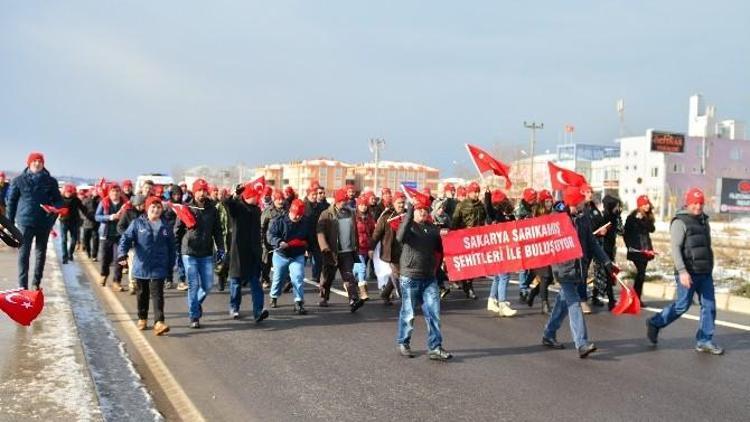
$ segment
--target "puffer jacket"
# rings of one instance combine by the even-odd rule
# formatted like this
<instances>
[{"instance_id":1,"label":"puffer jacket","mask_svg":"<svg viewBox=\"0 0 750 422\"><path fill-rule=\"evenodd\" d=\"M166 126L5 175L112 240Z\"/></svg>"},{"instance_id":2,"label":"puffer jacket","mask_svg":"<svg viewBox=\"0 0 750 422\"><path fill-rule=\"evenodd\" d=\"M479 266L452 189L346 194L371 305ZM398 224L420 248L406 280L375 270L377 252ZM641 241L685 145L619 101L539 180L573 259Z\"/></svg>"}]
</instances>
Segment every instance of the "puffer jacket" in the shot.
<instances>
[{"instance_id":1,"label":"puffer jacket","mask_svg":"<svg viewBox=\"0 0 750 422\"><path fill-rule=\"evenodd\" d=\"M560 283L580 283L584 281L585 263L590 261L593 258L605 267L611 266L612 262L605 253L593 234L591 222L586 213L582 213L571 217L576 229L583 253L582 257L578 259L566 261L558 264L552 265L552 270L555 277Z\"/></svg>"},{"instance_id":2,"label":"puffer jacket","mask_svg":"<svg viewBox=\"0 0 750 422\"><path fill-rule=\"evenodd\" d=\"M356 216L357 239L358 253L361 255L367 255L371 248L371 240L376 224L375 220L369 212L362 214L357 211Z\"/></svg>"},{"instance_id":3,"label":"puffer jacket","mask_svg":"<svg viewBox=\"0 0 750 422\"><path fill-rule=\"evenodd\" d=\"M6 215L17 227L40 227L51 229L56 219L56 215L45 212L40 205L51 205L58 208L62 206L62 197L60 193L57 181L45 168L38 173L33 173L27 168L18 176L13 179L8 195Z\"/></svg>"},{"instance_id":4,"label":"puffer jacket","mask_svg":"<svg viewBox=\"0 0 750 422\"><path fill-rule=\"evenodd\" d=\"M214 244L217 250L225 251L224 239L217 209L213 201L207 199L201 204L194 200L185 205L190 206L189 211L195 216L196 224L192 229L188 229L186 225L179 218L174 227L175 239L177 247L177 251L182 255L186 255L194 257L205 257L214 255Z\"/></svg>"},{"instance_id":5,"label":"puffer jacket","mask_svg":"<svg viewBox=\"0 0 750 422\"><path fill-rule=\"evenodd\" d=\"M487 215L483 202L480 199L472 200L468 198L458 203L452 217L452 230L482 226L486 223Z\"/></svg>"},{"instance_id":6,"label":"puffer jacket","mask_svg":"<svg viewBox=\"0 0 750 422\"><path fill-rule=\"evenodd\" d=\"M174 262L175 250L174 234L164 218L161 219L161 226L155 234L149 222L146 215L141 215L132 222L121 236L118 248L118 258L126 257L129 250L134 247L134 252L131 271L134 278L139 279L163 279L168 277L171 273Z\"/></svg>"}]
</instances>

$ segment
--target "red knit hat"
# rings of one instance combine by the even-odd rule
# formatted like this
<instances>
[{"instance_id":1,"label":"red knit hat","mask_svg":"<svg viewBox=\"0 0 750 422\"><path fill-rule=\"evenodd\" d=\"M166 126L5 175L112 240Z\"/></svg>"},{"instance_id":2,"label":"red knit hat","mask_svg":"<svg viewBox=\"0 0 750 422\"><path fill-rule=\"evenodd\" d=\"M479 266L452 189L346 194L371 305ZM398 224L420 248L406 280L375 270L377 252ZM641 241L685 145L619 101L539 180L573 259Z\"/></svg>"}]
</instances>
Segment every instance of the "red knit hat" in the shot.
<instances>
[{"instance_id":1,"label":"red knit hat","mask_svg":"<svg viewBox=\"0 0 750 422\"><path fill-rule=\"evenodd\" d=\"M421 192L426 195L429 196L433 195L432 194L431 189L428 187L424 187Z\"/></svg>"},{"instance_id":2,"label":"red knit hat","mask_svg":"<svg viewBox=\"0 0 750 422\"><path fill-rule=\"evenodd\" d=\"M201 190L208 192L209 190L209 186L205 179L199 178L194 181L192 185L192 190L193 194Z\"/></svg>"},{"instance_id":3,"label":"red knit hat","mask_svg":"<svg viewBox=\"0 0 750 422\"><path fill-rule=\"evenodd\" d=\"M702 190L696 187L693 187L688 190L685 195L685 205L701 204L705 204L705 196Z\"/></svg>"},{"instance_id":4,"label":"red knit hat","mask_svg":"<svg viewBox=\"0 0 750 422\"><path fill-rule=\"evenodd\" d=\"M496 189L492 191L491 196L491 202L494 204L498 204L502 202L507 199L507 195L499 189Z\"/></svg>"},{"instance_id":5,"label":"red knit hat","mask_svg":"<svg viewBox=\"0 0 750 422\"><path fill-rule=\"evenodd\" d=\"M210 183L208 191L209 190L211 192L219 192L219 187L217 185L211 184Z\"/></svg>"},{"instance_id":6,"label":"red knit hat","mask_svg":"<svg viewBox=\"0 0 750 422\"><path fill-rule=\"evenodd\" d=\"M44 166L45 160L44 155L40 152L32 152L28 155L27 160L27 167L31 165L32 162L36 160L40 160Z\"/></svg>"},{"instance_id":7,"label":"red knit hat","mask_svg":"<svg viewBox=\"0 0 750 422\"><path fill-rule=\"evenodd\" d=\"M593 192L593 190L589 184L585 182L580 185L580 192L584 194L588 192Z\"/></svg>"},{"instance_id":8,"label":"red knit hat","mask_svg":"<svg viewBox=\"0 0 750 422\"><path fill-rule=\"evenodd\" d=\"M122 183L123 188L126 187L133 187L133 182L131 180L127 179L124 179Z\"/></svg>"},{"instance_id":9,"label":"red knit hat","mask_svg":"<svg viewBox=\"0 0 750 422\"><path fill-rule=\"evenodd\" d=\"M550 191L545 189L543 189L538 192L537 196L537 200L541 203L547 200L554 200L554 199Z\"/></svg>"},{"instance_id":10,"label":"red knit hat","mask_svg":"<svg viewBox=\"0 0 750 422\"><path fill-rule=\"evenodd\" d=\"M405 200L406 199L406 195L402 192L398 191L400 192L396 192L393 196L393 201L401 200Z\"/></svg>"},{"instance_id":11,"label":"red knit hat","mask_svg":"<svg viewBox=\"0 0 750 422\"><path fill-rule=\"evenodd\" d=\"M530 204L536 201L537 199L537 192L532 188L525 188L523 192L522 197L524 201Z\"/></svg>"},{"instance_id":12,"label":"red knit hat","mask_svg":"<svg viewBox=\"0 0 750 422\"><path fill-rule=\"evenodd\" d=\"M455 188L453 184L451 183L446 183L443 188L443 192L454 191L455 191Z\"/></svg>"},{"instance_id":13,"label":"red knit hat","mask_svg":"<svg viewBox=\"0 0 750 422\"><path fill-rule=\"evenodd\" d=\"M63 193L68 193L75 194L76 192L76 188L74 184L70 183L66 183L63 188Z\"/></svg>"},{"instance_id":14,"label":"red knit hat","mask_svg":"<svg viewBox=\"0 0 750 422\"><path fill-rule=\"evenodd\" d=\"M149 209L151 205L156 204L157 204L163 207L163 204L161 198L157 196L153 195L147 198L145 202L144 209L147 210Z\"/></svg>"},{"instance_id":15,"label":"red knit hat","mask_svg":"<svg viewBox=\"0 0 750 422\"><path fill-rule=\"evenodd\" d=\"M289 211L290 216L300 216L304 214L305 206L304 202L300 199L296 199L291 202L290 206Z\"/></svg>"},{"instance_id":16,"label":"red knit hat","mask_svg":"<svg viewBox=\"0 0 750 422\"><path fill-rule=\"evenodd\" d=\"M466 189L467 193L476 192L480 192L481 190L479 183L475 182L471 182Z\"/></svg>"},{"instance_id":17,"label":"red knit hat","mask_svg":"<svg viewBox=\"0 0 750 422\"><path fill-rule=\"evenodd\" d=\"M367 194L359 196L356 200L356 204L357 206L364 205L369 205L369 199L370 199L369 195L365 195Z\"/></svg>"},{"instance_id":18,"label":"red knit hat","mask_svg":"<svg viewBox=\"0 0 750 422\"><path fill-rule=\"evenodd\" d=\"M413 205L415 210L424 209L429 209L431 205L431 201L430 197L425 194L426 195L420 195L413 198Z\"/></svg>"},{"instance_id":19,"label":"red knit hat","mask_svg":"<svg viewBox=\"0 0 750 422\"><path fill-rule=\"evenodd\" d=\"M650 201L647 195L641 195L637 197L636 203L638 208L639 208L645 205L650 204Z\"/></svg>"},{"instance_id":20,"label":"red knit hat","mask_svg":"<svg viewBox=\"0 0 750 422\"><path fill-rule=\"evenodd\" d=\"M381 189L381 195L390 194L388 195L392 194L391 190L388 188L386 187Z\"/></svg>"},{"instance_id":21,"label":"red knit hat","mask_svg":"<svg viewBox=\"0 0 750 422\"><path fill-rule=\"evenodd\" d=\"M348 188L345 188L347 187L336 190L334 193L334 202L337 203L342 202L347 200L348 196L347 192Z\"/></svg>"},{"instance_id":22,"label":"red knit hat","mask_svg":"<svg viewBox=\"0 0 750 422\"><path fill-rule=\"evenodd\" d=\"M467 192L467 190L465 187L461 186L459 186L456 191L456 196L460 197L462 196L466 196Z\"/></svg>"},{"instance_id":23,"label":"red knit hat","mask_svg":"<svg viewBox=\"0 0 750 422\"><path fill-rule=\"evenodd\" d=\"M566 205L570 207L575 207L585 200L585 197L581 190L581 186L568 186L564 191L563 196L563 200Z\"/></svg>"},{"instance_id":24,"label":"red knit hat","mask_svg":"<svg viewBox=\"0 0 750 422\"><path fill-rule=\"evenodd\" d=\"M274 201L279 200L283 200L284 198L283 193L281 190L277 189L274 189L272 195L272 200Z\"/></svg>"},{"instance_id":25,"label":"red knit hat","mask_svg":"<svg viewBox=\"0 0 750 422\"><path fill-rule=\"evenodd\" d=\"M273 188L270 186L265 186L265 187L263 190L263 196L271 196L273 193Z\"/></svg>"},{"instance_id":26,"label":"red knit hat","mask_svg":"<svg viewBox=\"0 0 750 422\"><path fill-rule=\"evenodd\" d=\"M296 195L295 191L291 186L287 186L284 190L285 195L290 196L294 196Z\"/></svg>"}]
</instances>

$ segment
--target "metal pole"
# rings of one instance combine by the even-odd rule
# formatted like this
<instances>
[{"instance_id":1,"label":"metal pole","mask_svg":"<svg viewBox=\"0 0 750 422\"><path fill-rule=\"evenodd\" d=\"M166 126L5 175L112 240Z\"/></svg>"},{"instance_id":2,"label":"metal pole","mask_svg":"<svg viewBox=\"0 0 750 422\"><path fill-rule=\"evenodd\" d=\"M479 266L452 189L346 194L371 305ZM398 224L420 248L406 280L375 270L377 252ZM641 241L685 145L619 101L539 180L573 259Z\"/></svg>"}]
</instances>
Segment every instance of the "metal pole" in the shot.
<instances>
[{"instance_id":1,"label":"metal pole","mask_svg":"<svg viewBox=\"0 0 750 422\"><path fill-rule=\"evenodd\" d=\"M381 138L371 138L369 141L369 147L371 152L374 153L374 165L375 163L374 171L373 193L377 195L378 184L379 178L379 155L380 149L385 146L385 140Z\"/></svg>"},{"instance_id":2,"label":"metal pole","mask_svg":"<svg viewBox=\"0 0 750 422\"><path fill-rule=\"evenodd\" d=\"M534 181L534 174L533 170L534 166L534 151L536 140L536 130L540 130L544 128L544 124L542 123L531 122L530 124L524 121L524 127L531 130L530 149L530 178L529 187L533 187Z\"/></svg>"}]
</instances>

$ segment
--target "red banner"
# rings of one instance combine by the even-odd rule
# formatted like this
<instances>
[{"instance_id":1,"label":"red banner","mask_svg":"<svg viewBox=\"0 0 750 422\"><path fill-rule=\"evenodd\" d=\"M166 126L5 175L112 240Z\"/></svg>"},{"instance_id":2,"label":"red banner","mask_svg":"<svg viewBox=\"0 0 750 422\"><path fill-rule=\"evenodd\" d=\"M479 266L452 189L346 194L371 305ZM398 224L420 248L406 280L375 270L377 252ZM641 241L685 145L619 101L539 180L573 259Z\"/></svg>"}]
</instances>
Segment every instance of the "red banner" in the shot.
<instances>
[{"instance_id":1,"label":"red banner","mask_svg":"<svg viewBox=\"0 0 750 422\"><path fill-rule=\"evenodd\" d=\"M539 217L448 232L443 238L444 257L450 281L456 281L542 267L582 257L582 252L576 229L568 215L560 213Z\"/></svg>"}]
</instances>

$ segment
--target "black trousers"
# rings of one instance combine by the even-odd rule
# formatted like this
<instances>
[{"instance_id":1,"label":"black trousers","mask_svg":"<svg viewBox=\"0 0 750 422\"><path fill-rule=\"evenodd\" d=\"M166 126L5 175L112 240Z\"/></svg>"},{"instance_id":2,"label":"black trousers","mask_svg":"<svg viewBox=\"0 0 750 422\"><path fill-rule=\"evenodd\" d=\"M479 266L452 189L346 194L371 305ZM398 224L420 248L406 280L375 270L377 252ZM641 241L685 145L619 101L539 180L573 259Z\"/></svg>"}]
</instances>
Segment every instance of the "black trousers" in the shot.
<instances>
[{"instance_id":1,"label":"black trousers","mask_svg":"<svg viewBox=\"0 0 750 422\"><path fill-rule=\"evenodd\" d=\"M319 283L320 297L329 301L331 287L337 271L340 273L343 285L348 295L350 301L358 298L357 283L353 273L354 257L354 253L342 253L337 255L337 262L334 264L330 258L324 258L324 263L320 285Z\"/></svg>"},{"instance_id":2,"label":"black trousers","mask_svg":"<svg viewBox=\"0 0 750 422\"><path fill-rule=\"evenodd\" d=\"M105 277L110 276L110 267L114 261L115 271L113 280L116 282L121 282L122 278L123 266L118 263L120 262L115 262L115 251L117 248L119 243L120 237L102 239L101 244L101 270L100 274Z\"/></svg>"},{"instance_id":3,"label":"black trousers","mask_svg":"<svg viewBox=\"0 0 750 422\"><path fill-rule=\"evenodd\" d=\"M548 300L549 287L554 281L553 273L550 266L535 269L531 272L530 277L539 277L540 281L538 285L531 289L530 294L535 297L538 294L541 300L546 301Z\"/></svg>"},{"instance_id":4,"label":"black trousers","mask_svg":"<svg viewBox=\"0 0 750 422\"><path fill-rule=\"evenodd\" d=\"M164 279L136 279L137 293L137 311L139 320L148 320L149 299L153 302L154 314L154 322L164 322Z\"/></svg>"},{"instance_id":5,"label":"black trousers","mask_svg":"<svg viewBox=\"0 0 750 422\"><path fill-rule=\"evenodd\" d=\"M89 258L98 258L99 244L98 228L83 228L83 247L86 253Z\"/></svg>"},{"instance_id":6,"label":"black trousers","mask_svg":"<svg viewBox=\"0 0 750 422\"><path fill-rule=\"evenodd\" d=\"M272 268L272 260L273 252L267 252L266 255L265 260L262 260L261 277L261 281L264 283L271 284L270 272Z\"/></svg>"},{"instance_id":7,"label":"black trousers","mask_svg":"<svg viewBox=\"0 0 750 422\"><path fill-rule=\"evenodd\" d=\"M634 281L634 289L636 292L639 299L641 298L642 290L645 279L647 265L649 261L641 260L632 261L636 268L636 273Z\"/></svg>"}]
</instances>

